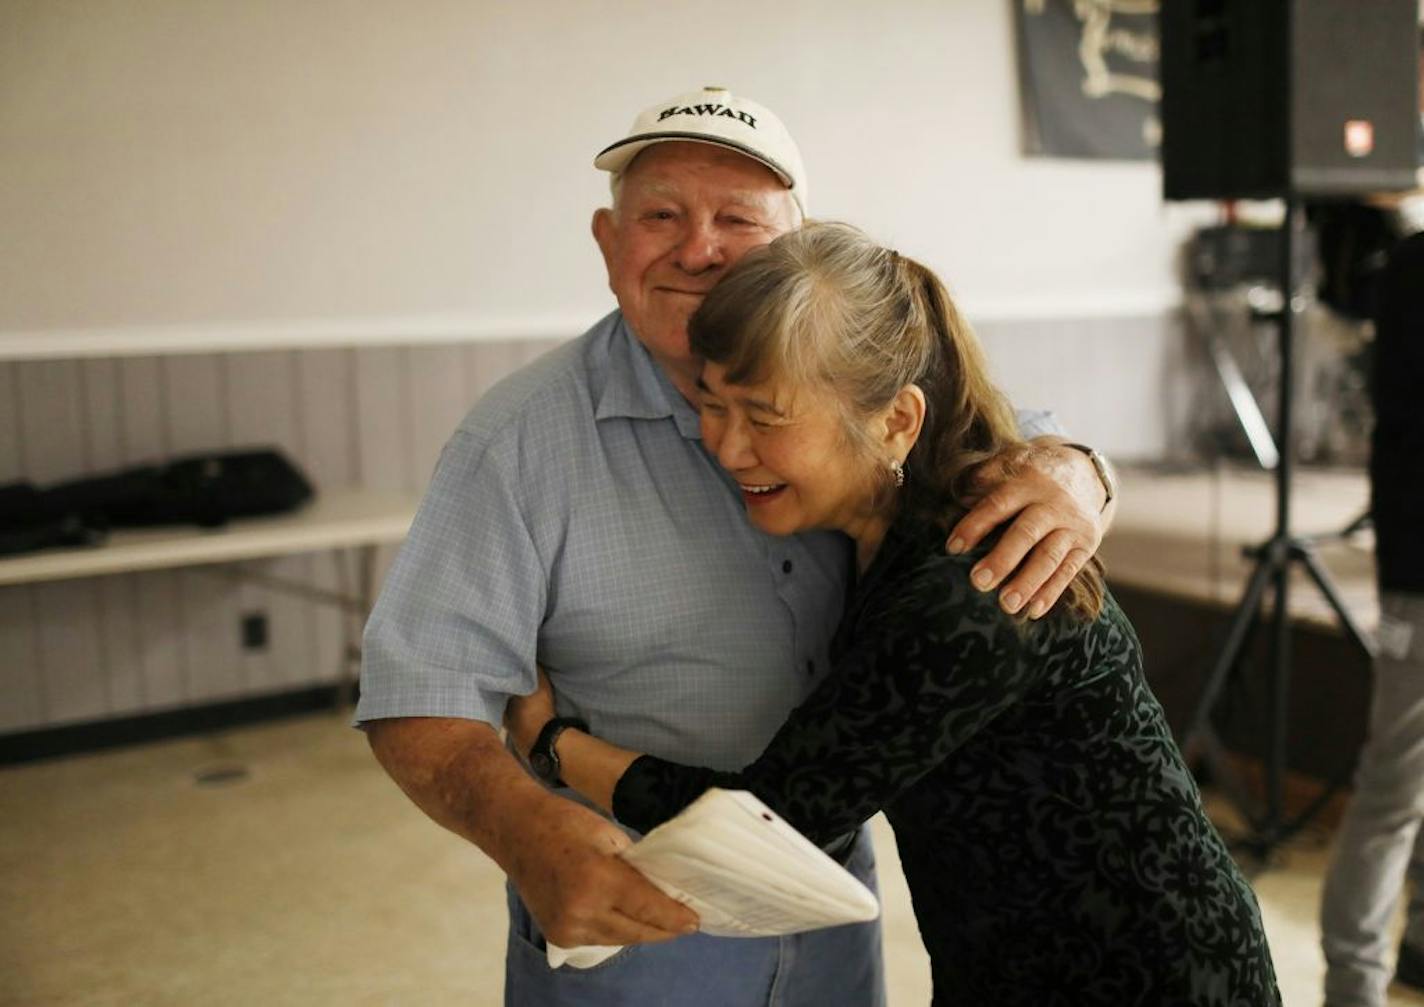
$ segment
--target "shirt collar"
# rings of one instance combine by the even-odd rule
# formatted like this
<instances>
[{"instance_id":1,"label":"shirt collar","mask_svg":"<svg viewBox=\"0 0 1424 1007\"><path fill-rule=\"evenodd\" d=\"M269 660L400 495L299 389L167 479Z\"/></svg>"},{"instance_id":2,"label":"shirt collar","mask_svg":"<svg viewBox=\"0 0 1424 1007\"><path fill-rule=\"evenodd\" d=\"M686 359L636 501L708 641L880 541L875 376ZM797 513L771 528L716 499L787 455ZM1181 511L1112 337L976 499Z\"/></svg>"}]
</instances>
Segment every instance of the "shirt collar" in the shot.
<instances>
[{"instance_id":1,"label":"shirt collar","mask_svg":"<svg viewBox=\"0 0 1424 1007\"><path fill-rule=\"evenodd\" d=\"M673 418L683 438L700 440L700 426L697 412L677 389L661 367L655 362L646 348L633 334L620 312L610 338L603 386L595 411L595 420L614 418L647 419Z\"/></svg>"}]
</instances>

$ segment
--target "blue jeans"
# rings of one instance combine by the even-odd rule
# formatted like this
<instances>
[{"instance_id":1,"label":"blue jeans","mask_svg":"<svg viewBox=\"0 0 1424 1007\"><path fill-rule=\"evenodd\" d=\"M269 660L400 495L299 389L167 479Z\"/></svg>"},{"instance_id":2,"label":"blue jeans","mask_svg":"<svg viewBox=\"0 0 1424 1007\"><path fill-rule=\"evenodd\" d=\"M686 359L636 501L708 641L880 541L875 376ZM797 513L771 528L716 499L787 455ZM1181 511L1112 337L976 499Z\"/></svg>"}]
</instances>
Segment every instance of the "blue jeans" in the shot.
<instances>
[{"instance_id":1,"label":"blue jeans","mask_svg":"<svg viewBox=\"0 0 1424 1007\"><path fill-rule=\"evenodd\" d=\"M592 969L548 968L545 941L513 887L508 888L510 923L506 964L505 1007L732 1007L885 1007L880 921L832 928L780 938L717 938L698 934L659 944L630 946ZM878 894L869 829L863 827L846 868Z\"/></svg>"}]
</instances>

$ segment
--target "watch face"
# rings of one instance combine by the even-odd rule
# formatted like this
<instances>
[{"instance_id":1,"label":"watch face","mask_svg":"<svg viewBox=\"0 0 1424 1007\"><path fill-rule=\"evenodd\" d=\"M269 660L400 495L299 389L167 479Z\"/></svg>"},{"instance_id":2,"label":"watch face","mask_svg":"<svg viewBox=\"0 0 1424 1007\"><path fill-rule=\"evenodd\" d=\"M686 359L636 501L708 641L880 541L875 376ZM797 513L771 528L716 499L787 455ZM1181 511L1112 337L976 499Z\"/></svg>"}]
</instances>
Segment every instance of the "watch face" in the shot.
<instances>
[{"instance_id":1,"label":"watch face","mask_svg":"<svg viewBox=\"0 0 1424 1007\"><path fill-rule=\"evenodd\" d=\"M531 754L530 759L531 767L539 778L546 781L551 781L555 773L553 761L548 754L541 752Z\"/></svg>"}]
</instances>

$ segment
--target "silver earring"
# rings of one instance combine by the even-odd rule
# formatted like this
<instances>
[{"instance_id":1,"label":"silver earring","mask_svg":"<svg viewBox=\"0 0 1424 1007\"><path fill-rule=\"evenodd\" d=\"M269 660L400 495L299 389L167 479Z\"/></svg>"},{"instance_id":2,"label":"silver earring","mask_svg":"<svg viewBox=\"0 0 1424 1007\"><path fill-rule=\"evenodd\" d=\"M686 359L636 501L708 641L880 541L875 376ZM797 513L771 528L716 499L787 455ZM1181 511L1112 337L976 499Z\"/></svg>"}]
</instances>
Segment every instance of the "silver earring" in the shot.
<instances>
[{"instance_id":1,"label":"silver earring","mask_svg":"<svg viewBox=\"0 0 1424 1007\"><path fill-rule=\"evenodd\" d=\"M895 486L897 488L903 487L905 480L905 472L902 462L897 459L890 460L890 468L892 473Z\"/></svg>"}]
</instances>

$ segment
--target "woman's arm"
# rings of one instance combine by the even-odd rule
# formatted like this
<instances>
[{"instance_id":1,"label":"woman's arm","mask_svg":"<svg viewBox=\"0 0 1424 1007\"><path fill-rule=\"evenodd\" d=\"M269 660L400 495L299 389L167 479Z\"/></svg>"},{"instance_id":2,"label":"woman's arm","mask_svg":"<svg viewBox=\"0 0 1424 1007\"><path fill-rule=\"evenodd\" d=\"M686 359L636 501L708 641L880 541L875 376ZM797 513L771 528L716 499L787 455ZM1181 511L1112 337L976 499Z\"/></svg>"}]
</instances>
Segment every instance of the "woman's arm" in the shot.
<instances>
[{"instance_id":1,"label":"woman's arm","mask_svg":"<svg viewBox=\"0 0 1424 1007\"><path fill-rule=\"evenodd\" d=\"M676 814L712 786L734 789L747 789L739 774L665 762L611 744L570 726L559 733L554 743L562 781L626 824L644 833ZM535 693L509 698L503 720L517 751L526 761L543 728L556 714L552 684L541 667ZM638 783L630 783L621 808L614 798L619 784L629 774L630 766L656 765L659 775L654 794L649 800L626 796L645 793ZM645 783L651 777L635 771L630 778Z\"/></svg>"},{"instance_id":2,"label":"woman's arm","mask_svg":"<svg viewBox=\"0 0 1424 1007\"><path fill-rule=\"evenodd\" d=\"M816 691L792 713L761 755L737 775L697 770L645 755L632 762L613 790L613 810L619 821L644 832L677 812L709 785L750 791L811 840L824 846L850 831L890 803L1039 685L1051 671L1031 641L1050 626L1018 623L1002 612L993 596L975 591L968 583L966 560L931 558L909 576L885 587L878 610L865 614L855 642Z\"/></svg>"},{"instance_id":3,"label":"woman's arm","mask_svg":"<svg viewBox=\"0 0 1424 1007\"><path fill-rule=\"evenodd\" d=\"M562 768L561 773L564 782L611 814L613 810L613 794L618 781L640 754L603 741L576 729L563 730L555 744Z\"/></svg>"},{"instance_id":4,"label":"woman's arm","mask_svg":"<svg viewBox=\"0 0 1424 1007\"><path fill-rule=\"evenodd\" d=\"M860 673L879 664L869 650L858 650L789 718L756 761L737 774L729 774L714 783L697 783L750 791L811 840L822 847L853 830L898 797L1016 699L1016 691L985 686L956 711L953 690L905 690L902 683L878 682ZM619 821L644 832L672 815L698 794L689 795L688 774L702 772L646 755L633 762L613 790L613 809ZM923 665L905 664L906 675L924 675ZM967 677L978 672L964 669Z\"/></svg>"},{"instance_id":5,"label":"woman's arm","mask_svg":"<svg viewBox=\"0 0 1424 1007\"><path fill-rule=\"evenodd\" d=\"M571 727L561 732L553 746L561 764L560 775L565 783L607 811L612 812L612 793L619 779L639 754L605 742ZM511 697L506 709L504 722L520 755L526 759L545 724L556 715L552 684L541 667L538 671L538 687L532 695Z\"/></svg>"},{"instance_id":6,"label":"woman's arm","mask_svg":"<svg viewBox=\"0 0 1424 1007\"><path fill-rule=\"evenodd\" d=\"M1037 685L1045 672L1044 661L1028 656L1025 636L1048 628L1018 625L1000 610L994 598L970 587L964 562L943 557L930 561L915 579L893 585L894 602L870 621L819 688L790 715L761 755L740 773L717 772L630 752L571 729L561 733L557 746L563 780L643 833L678 813L710 786L751 791L812 841L824 846L849 832L891 802ZM553 711L552 703L521 730L525 752ZM962 565L953 575L944 567L957 561Z\"/></svg>"}]
</instances>

